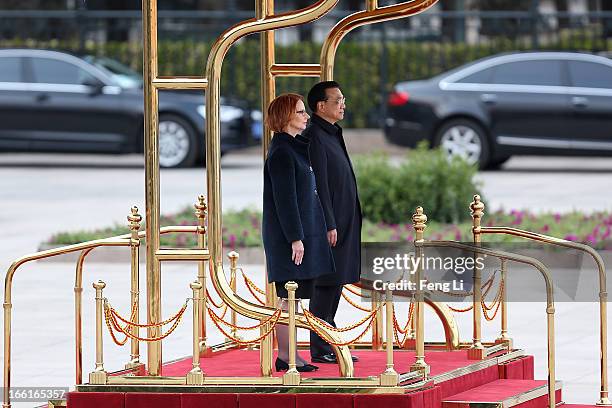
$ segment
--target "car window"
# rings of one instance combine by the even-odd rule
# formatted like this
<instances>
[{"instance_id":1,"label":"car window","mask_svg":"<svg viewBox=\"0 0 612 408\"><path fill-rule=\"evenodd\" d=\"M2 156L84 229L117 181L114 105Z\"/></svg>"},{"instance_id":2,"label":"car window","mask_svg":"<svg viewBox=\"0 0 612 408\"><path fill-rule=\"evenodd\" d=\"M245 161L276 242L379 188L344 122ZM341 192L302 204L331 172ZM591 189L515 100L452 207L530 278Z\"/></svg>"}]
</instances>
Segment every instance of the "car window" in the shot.
<instances>
[{"instance_id":1,"label":"car window","mask_svg":"<svg viewBox=\"0 0 612 408\"><path fill-rule=\"evenodd\" d=\"M597 63L582 61L569 61L569 72L571 81L573 86L578 87L603 88L612 89L612 67Z\"/></svg>"},{"instance_id":2,"label":"car window","mask_svg":"<svg viewBox=\"0 0 612 408\"><path fill-rule=\"evenodd\" d=\"M0 82L21 82L21 57L2 57L0 60Z\"/></svg>"},{"instance_id":3,"label":"car window","mask_svg":"<svg viewBox=\"0 0 612 408\"><path fill-rule=\"evenodd\" d=\"M496 84L536 85L553 86L563 86L562 75L562 65L560 60L542 60L538 61L534 60L531 61L520 61L505 63L497 66L493 74L492 82Z\"/></svg>"},{"instance_id":4,"label":"car window","mask_svg":"<svg viewBox=\"0 0 612 408\"><path fill-rule=\"evenodd\" d=\"M60 84L82 85L86 80L96 80L88 72L73 64L58 60L47 58L32 58L32 68L35 80L37 83Z\"/></svg>"},{"instance_id":5,"label":"car window","mask_svg":"<svg viewBox=\"0 0 612 408\"><path fill-rule=\"evenodd\" d=\"M487 68L474 73L467 76L455 82L458 83L468 83L485 84L490 82L494 68Z\"/></svg>"}]
</instances>

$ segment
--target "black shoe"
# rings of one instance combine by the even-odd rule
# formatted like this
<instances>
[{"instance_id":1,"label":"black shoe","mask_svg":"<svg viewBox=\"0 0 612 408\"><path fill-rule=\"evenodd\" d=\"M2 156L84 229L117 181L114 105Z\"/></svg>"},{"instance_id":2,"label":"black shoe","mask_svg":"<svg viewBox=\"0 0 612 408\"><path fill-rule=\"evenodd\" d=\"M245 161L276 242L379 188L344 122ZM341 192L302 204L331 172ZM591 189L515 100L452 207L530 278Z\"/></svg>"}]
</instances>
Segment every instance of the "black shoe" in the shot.
<instances>
[{"instance_id":1,"label":"black shoe","mask_svg":"<svg viewBox=\"0 0 612 408\"><path fill-rule=\"evenodd\" d=\"M335 354L332 353L319 356L312 356L311 359L312 362L322 363L333 364L337 363L337 360Z\"/></svg>"},{"instance_id":2,"label":"black shoe","mask_svg":"<svg viewBox=\"0 0 612 408\"><path fill-rule=\"evenodd\" d=\"M325 363L337 363L337 359L334 353L330 353L330 354L319 356L312 357L311 360L312 362ZM353 362L358 362L359 360L360 359L356 356L352 355L351 356Z\"/></svg>"},{"instance_id":3,"label":"black shoe","mask_svg":"<svg viewBox=\"0 0 612 408\"><path fill-rule=\"evenodd\" d=\"M289 368L289 364L281 359L277 358L275 362L275 367L276 371L287 371ZM297 366L296 368L298 372L310 372L318 370L318 367L314 365L308 364L306 364L302 366Z\"/></svg>"}]
</instances>

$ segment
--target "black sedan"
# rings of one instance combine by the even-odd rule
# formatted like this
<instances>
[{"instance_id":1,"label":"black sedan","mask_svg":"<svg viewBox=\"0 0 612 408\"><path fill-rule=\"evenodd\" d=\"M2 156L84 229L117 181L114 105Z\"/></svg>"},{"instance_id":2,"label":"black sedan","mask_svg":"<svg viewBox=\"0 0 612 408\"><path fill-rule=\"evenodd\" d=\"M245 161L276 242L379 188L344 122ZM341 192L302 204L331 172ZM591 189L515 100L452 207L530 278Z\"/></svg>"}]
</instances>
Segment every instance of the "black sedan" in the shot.
<instances>
[{"instance_id":1,"label":"black sedan","mask_svg":"<svg viewBox=\"0 0 612 408\"><path fill-rule=\"evenodd\" d=\"M91 153L137 153L143 151L143 103L142 76L112 59L89 56L78 56L58 51L26 49L0 49L0 152L68 152ZM186 167L204 159L205 97L200 93L162 91L159 98L159 159L161 167ZM239 103L222 102L220 113L221 125L221 151L225 152L258 143L261 137L261 113L247 108Z\"/></svg>"},{"instance_id":2,"label":"black sedan","mask_svg":"<svg viewBox=\"0 0 612 408\"><path fill-rule=\"evenodd\" d=\"M606 58L589 54L562 52L525 52L499 55L482 59L424 81L399 82L388 98L388 114L385 120L385 136L390 142L403 146L413 147L422 139L434 146L440 146L450 155L459 156L483 168L499 166L513 155L612 156L612 61Z\"/></svg>"}]
</instances>

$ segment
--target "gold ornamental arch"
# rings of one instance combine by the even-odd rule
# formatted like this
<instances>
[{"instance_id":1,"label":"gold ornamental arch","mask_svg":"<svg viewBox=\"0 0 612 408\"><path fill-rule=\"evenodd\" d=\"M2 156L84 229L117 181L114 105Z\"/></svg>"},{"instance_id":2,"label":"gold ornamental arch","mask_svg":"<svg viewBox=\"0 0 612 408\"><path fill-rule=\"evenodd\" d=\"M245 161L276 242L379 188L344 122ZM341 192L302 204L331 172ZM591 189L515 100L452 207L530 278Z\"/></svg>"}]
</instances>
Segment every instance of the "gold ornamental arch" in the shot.
<instances>
[{"instance_id":1,"label":"gold ornamental arch","mask_svg":"<svg viewBox=\"0 0 612 408\"><path fill-rule=\"evenodd\" d=\"M208 261L212 282L228 306L239 313L255 319L266 319L274 313L273 303L275 297L272 287L267 290L265 306L252 303L237 295L228 284L223 268L221 225L222 218L220 156L220 124L219 119L221 74L223 62L230 47L240 39L250 34L261 33L261 100L264 116L268 105L275 96L275 78L283 76L309 76L329 80L333 78L336 52L341 41L351 30L364 25L412 16L430 8L438 0L416 0L380 7L377 0L365 0L365 10L350 14L336 24L325 39L318 64L276 64L275 59L274 30L309 23L323 16L334 8L340 0L320 0L305 8L278 14L274 10L274 0L255 0L256 17L239 23L223 32L214 43L209 54L204 76L163 77L158 75L157 24L157 0L143 0L144 62L143 66L144 90L146 238L147 318L149 322L161 321L161 288L160 263L169 260L200 261L199 278L204 281L204 262ZM158 93L159 89L198 89L206 92L206 166L208 209L208 249L160 249L160 187L158 125ZM149 375L161 375L162 355L161 342L153 342L148 345L147 363ZM344 377L353 377L353 366L347 346L339 346L334 348L339 358L340 375ZM272 371L272 338L268 335L262 344L262 375L270 375ZM264 125L263 148L264 158L273 133ZM337 335L320 325L320 330L329 341L338 342ZM297 314L296 326L308 328L308 323L303 315ZM149 337L159 336L159 327L148 328ZM288 322L288 315L284 312L279 322Z\"/></svg>"}]
</instances>

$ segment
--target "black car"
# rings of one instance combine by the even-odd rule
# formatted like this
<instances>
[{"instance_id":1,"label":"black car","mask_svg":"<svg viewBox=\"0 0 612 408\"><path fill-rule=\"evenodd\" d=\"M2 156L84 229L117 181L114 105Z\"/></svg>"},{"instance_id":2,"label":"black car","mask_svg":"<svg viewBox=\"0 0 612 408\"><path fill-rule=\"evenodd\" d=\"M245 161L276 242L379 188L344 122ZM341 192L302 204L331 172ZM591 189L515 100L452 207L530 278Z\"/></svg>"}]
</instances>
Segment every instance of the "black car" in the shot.
<instances>
[{"instance_id":1,"label":"black car","mask_svg":"<svg viewBox=\"0 0 612 408\"><path fill-rule=\"evenodd\" d=\"M143 104L142 76L112 59L90 56L80 56L56 51L28 49L0 49L0 152L68 152L91 153L135 153L143 151ZM204 159L205 106L203 93L160 91L159 102L159 136L160 166L165 167L186 167ZM239 103L222 102L220 110L221 128L221 151L225 152L258 143L261 137L261 113L249 109Z\"/></svg>"},{"instance_id":2,"label":"black car","mask_svg":"<svg viewBox=\"0 0 612 408\"><path fill-rule=\"evenodd\" d=\"M437 76L429 80L397 83L388 99L388 114L385 120L385 136L391 143L411 147L424 139L434 146L441 146L448 154L461 156L471 163L477 163L482 167L497 167L514 155L612 156L612 61L606 58L589 54L564 52L525 52L499 55L482 59Z\"/></svg>"}]
</instances>

